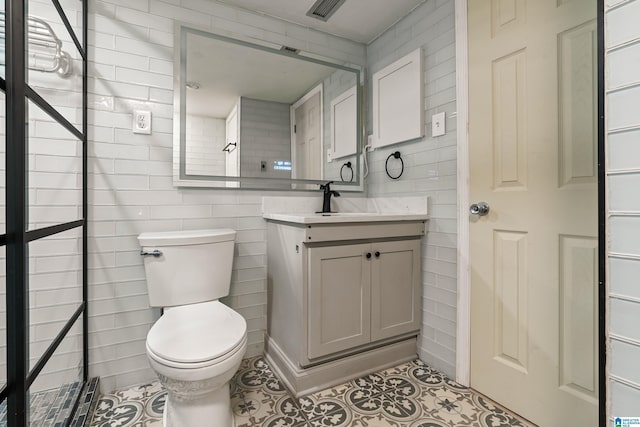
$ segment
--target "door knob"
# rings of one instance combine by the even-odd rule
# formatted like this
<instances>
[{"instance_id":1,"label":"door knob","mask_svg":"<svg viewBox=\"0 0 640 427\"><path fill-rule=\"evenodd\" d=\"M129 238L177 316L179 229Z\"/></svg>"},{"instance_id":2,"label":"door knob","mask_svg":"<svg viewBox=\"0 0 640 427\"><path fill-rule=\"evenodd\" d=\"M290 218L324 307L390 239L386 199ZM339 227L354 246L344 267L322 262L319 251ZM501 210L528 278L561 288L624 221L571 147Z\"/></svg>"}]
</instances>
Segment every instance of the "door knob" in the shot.
<instances>
[{"instance_id":1,"label":"door knob","mask_svg":"<svg viewBox=\"0 0 640 427\"><path fill-rule=\"evenodd\" d=\"M471 205L469 210L472 215L483 216L487 215L490 211L490 207L488 203L484 202L478 202L480 203L473 204Z\"/></svg>"}]
</instances>

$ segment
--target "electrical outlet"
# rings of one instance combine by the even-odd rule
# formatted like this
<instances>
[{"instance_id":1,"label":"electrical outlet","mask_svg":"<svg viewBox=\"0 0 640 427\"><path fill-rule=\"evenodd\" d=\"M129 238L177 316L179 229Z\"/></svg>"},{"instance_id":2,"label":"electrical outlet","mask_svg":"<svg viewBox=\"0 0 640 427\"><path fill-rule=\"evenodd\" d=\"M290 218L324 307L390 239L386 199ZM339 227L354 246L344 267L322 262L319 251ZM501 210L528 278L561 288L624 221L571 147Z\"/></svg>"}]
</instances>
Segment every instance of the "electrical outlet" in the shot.
<instances>
[{"instance_id":1,"label":"electrical outlet","mask_svg":"<svg viewBox=\"0 0 640 427\"><path fill-rule=\"evenodd\" d=\"M135 110L133 116L133 133L142 134L151 134L151 112L143 110Z\"/></svg>"},{"instance_id":2,"label":"electrical outlet","mask_svg":"<svg viewBox=\"0 0 640 427\"><path fill-rule=\"evenodd\" d=\"M444 135L446 131L445 128L445 120L446 120L444 112L432 115L432 137L435 137Z\"/></svg>"}]
</instances>

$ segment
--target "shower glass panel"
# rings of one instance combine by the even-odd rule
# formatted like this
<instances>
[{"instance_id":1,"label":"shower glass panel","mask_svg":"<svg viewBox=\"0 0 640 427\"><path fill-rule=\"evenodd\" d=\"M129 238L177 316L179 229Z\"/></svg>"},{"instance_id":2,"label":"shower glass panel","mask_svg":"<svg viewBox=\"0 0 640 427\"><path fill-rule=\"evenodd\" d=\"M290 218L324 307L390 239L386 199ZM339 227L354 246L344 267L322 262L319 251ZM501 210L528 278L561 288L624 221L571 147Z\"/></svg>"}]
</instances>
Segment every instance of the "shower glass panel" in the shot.
<instances>
[{"instance_id":1,"label":"shower glass panel","mask_svg":"<svg viewBox=\"0 0 640 427\"><path fill-rule=\"evenodd\" d=\"M28 0L28 33L27 56L28 67L27 74L27 82L43 99L54 107L64 118L75 126L80 132L82 128L82 85L83 77L82 62L83 58L75 44L73 39L58 12L50 0Z\"/></svg>"},{"instance_id":2,"label":"shower glass panel","mask_svg":"<svg viewBox=\"0 0 640 427\"><path fill-rule=\"evenodd\" d=\"M67 335L53 354L29 388L27 397L28 413L28 425L34 427L63 425L71 414L83 384L82 320L80 318L71 328Z\"/></svg>"},{"instance_id":3,"label":"shower glass panel","mask_svg":"<svg viewBox=\"0 0 640 427\"><path fill-rule=\"evenodd\" d=\"M6 318L6 275L4 267L6 263L6 249L4 245L0 245L0 272L0 389L5 386L7 378L7 363ZM5 140L6 142L5 133L5 96L3 91L0 91L0 189L0 236L4 236L6 232L5 213ZM2 41L2 50L0 58L4 63L4 38ZM2 74L5 68L2 67ZM0 404L0 408L4 404Z\"/></svg>"},{"instance_id":4,"label":"shower glass panel","mask_svg":"<svg viewBox=\"0 0 640 427\"><path fill-rule=\"evenodd\" d=\"M59 3L68 20L71 27L81 45L84 45L83 34L82 16L83 12L83 2L79 0L59 0ZM38 0L39 2L44 3L44 0ZM31 0L35 2L37 0Z\"/></svg>"},{"instance_id":5,"label":"shower glass panel","mask_svg":"<svg viewBox=\"0 0 640 427\"><path fill-rule=\"evenodd\" d=\"M29 345L29 369L32 370L36 364L82 303L82 228L76 228L64 232L33 241L29 243Z\"/></svg>"},{"instance_id":6,"label":"shower glass panel","mask_svg":"<svg viewBox=\"0 0 640 427\"><path fill-rule=\"evenodd\" d=\"M32 230L56 224L74 221L82 218L82 142L44 111L29 100L28 107L28 186L29 190L28 199L28 229Z\"/></svg>"},{"instance_id":7,"label":"shower glass panel","mask_svg":"<svg viewBox=\"0 0 640 427\"><path fill-rule=\"evenodd\" d=\"M87 143L86 76L87 0L21 0L6 2L12 6L3 12L0 4L0 88L3 92L2 130L11 144L2 149L0 188L4 194L0 235L0 291L3 297L0 303L0 425L19 426L69 425L71 415L77 405L82 387L88 379L87 310Z\"/></svg>"},{"instance_id":8,"label":"shower glass panel","mask_svg":"<svg viewBox=\"0 0 640 427\"><path fill-rule=\"evenodd\" d=\"M5 79L5 22L5 1L0 2L0 78ZM3 95L3 113L2 117L5 118L4 109L4 93ZM3 135L5 130L5 126L2 126ZM3 154L4 152L4 146L3 148Z\"/></svg>"},{"instance_id":9,"label":"shower glass panel","mask_svg":"<svg viewBox=\"0 0 640 427\"><path fill-rule=\"evenodd\" d=\"M5 145L6 141L5 129L6 107L6 100L4 91L0 90L0 198L1 196L0 205L0 209L1 213L0 218L0 235L4 235L6 233L5 210L5 190L6 186L5 179L5 157L6 149ZM0 274L4 275L4 269L1 269ZM2 259L4 262L4 257Z\"/></svg>"},{"instance_id":10,"label":"shower glass panel","mask_svg":"<svg viewBox=\"0 0 640 427\"><path fill-rule=\"evenodd\" d=\"M3 267L0 271L0 389L6 385L7 379L7 346L6 323L6 279L5 270ZM5 265L6 263L6 250L5 246L0 246L0 264ZM2 407L1 402L0 407Z\"/></svg>"}]
</instances>

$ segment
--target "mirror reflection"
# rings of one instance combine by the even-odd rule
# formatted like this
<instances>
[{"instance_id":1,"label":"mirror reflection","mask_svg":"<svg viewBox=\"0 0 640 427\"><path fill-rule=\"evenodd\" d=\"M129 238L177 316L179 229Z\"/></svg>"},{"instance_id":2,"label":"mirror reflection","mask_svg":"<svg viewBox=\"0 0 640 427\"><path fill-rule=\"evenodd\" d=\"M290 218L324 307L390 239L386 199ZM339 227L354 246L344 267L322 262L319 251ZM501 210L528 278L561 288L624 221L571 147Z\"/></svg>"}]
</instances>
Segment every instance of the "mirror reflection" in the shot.
<instances>
[{"instance_id":1,"label":"mirror reflection","mask_svg":"<svg viewBox=\"0 0 640 427\"><path fill-rule=\"evenodd\" d=\"M242 188L317 189L316 183L331 180L353 186L359 185L358 167L359 137L359 70L305 56L286 48L279 50L185 27L180 32L179 77L176 90L176 111L179 127L175 133L178 137L175 162L175 184L181 186L208 186Z\"/></svg>"}]
</instances>

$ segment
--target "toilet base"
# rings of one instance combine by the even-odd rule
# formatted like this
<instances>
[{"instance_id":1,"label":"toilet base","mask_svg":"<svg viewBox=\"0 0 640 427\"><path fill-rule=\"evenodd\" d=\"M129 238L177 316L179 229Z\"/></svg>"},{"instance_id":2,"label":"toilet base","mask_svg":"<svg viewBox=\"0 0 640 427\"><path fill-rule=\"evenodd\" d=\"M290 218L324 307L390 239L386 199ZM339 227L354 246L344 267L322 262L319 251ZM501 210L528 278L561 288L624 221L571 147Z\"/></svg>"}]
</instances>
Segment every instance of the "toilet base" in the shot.
<instances>
[{"instance_id":1,"label":"toilet base","mask_svg":"<svg viewBox=\"0 0 640 427\"><path fill-rule=\"evenodd\" d=\"M202 395L195 399L191 399L187 400L176 396L169 392L167 394L163 415L163 427L187 427L205 425L213 425L223 427L232 427L235 425L231 409L229 383L209 393Z\"/></svg>"}]
</instances>

